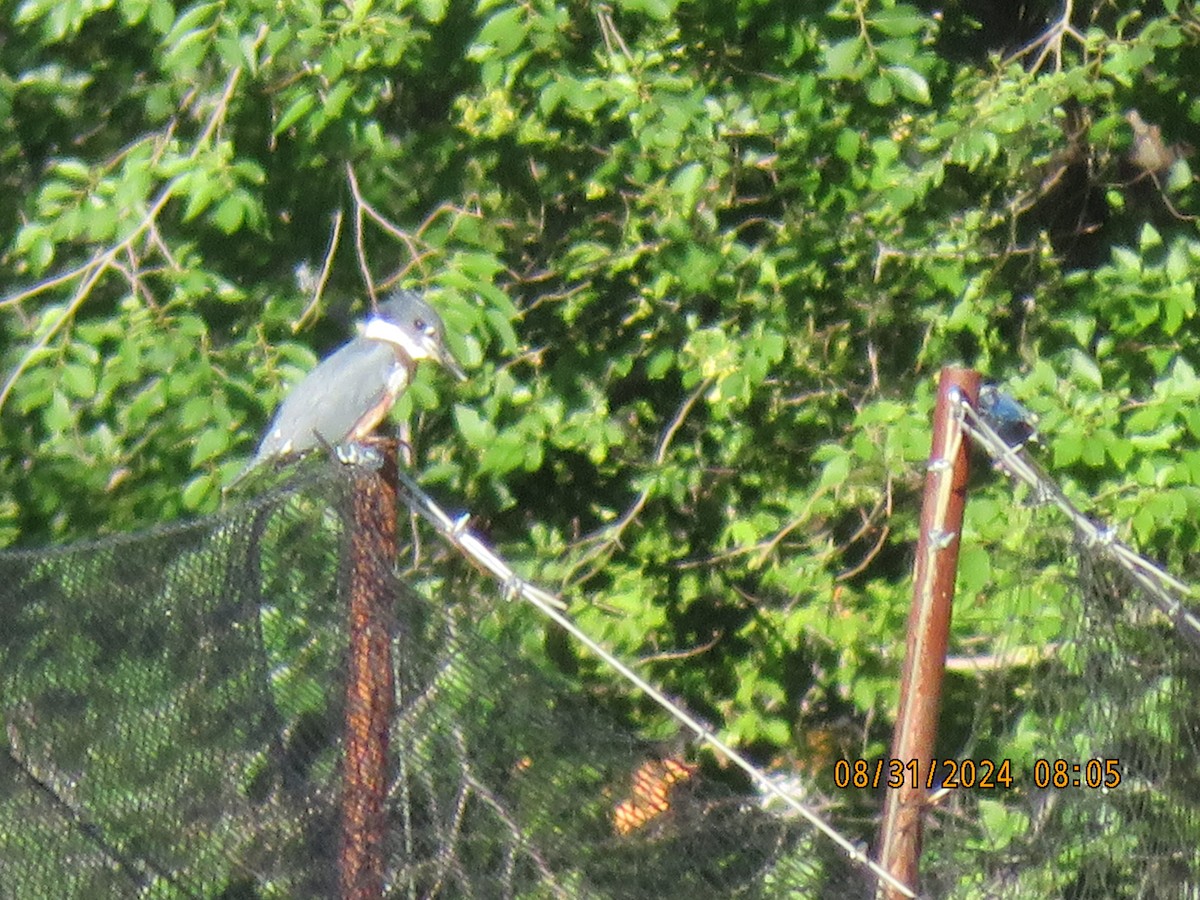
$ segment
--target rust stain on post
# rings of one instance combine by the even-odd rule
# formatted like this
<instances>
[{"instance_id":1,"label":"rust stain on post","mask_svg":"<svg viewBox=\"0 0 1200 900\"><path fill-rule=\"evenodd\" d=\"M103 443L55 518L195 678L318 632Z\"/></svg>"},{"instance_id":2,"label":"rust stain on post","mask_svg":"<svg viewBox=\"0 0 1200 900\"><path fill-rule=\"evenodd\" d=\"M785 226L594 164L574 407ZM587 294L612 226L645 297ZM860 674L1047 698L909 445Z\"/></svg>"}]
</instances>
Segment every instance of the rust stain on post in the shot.
<instances>
[{"instance_id":1,"label":"rust stain on post","mask_svg":"<svg viewBox=\"0 0 1200 900\"><path fill-rule=\"evenodd\" d=\"M887 790L877 858L881 866L916 892L925 800L928 795L927 780L934 756L940 700L947 648L968 473L967 443L953 413L951 392L956 390L973 403L978 396L979 374L972 370L945 368L941 372L933 425L932 449L926 478L904 664L901 679L899 707L890 758L904 764L916 759L919 776L915 785L911 768L904 768L904 786ZM903 896L898 890L885 889L884 894L889 900Z\"/></svg>"},{"instance_id":2,"label":"rust stain on post","mask_svg":"<svg viewBox=\"0 0 1200 900\"><path fill-rule=\"evenodd\" d=\"M391 563L396 557L397 490L395 441L382 446L385 462L381 471L358 479L353 489L348 642L344 747L344 776L340 854L340 897L344 900L372 900L383 897L387 827L386 799L389 781L388 751L394 694L390 623L393 598L389 589Z\"/></svg>"}]
</instances>

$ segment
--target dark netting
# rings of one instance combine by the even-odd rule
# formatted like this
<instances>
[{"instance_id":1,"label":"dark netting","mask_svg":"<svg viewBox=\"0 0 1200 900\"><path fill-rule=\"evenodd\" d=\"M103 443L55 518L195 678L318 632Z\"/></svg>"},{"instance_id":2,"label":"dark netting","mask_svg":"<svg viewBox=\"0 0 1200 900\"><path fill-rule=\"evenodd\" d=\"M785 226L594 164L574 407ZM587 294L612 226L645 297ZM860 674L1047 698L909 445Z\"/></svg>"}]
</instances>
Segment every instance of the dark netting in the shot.
<instances>
[{"instance_id":1,"label":"dark netting","mask_svg":"<svg viewBox=\"0 0 1200 900\"><path fill-rule=\"evenodd\" d=\"M4 751L0 758L0 898L321 898L338 896L345 851L348 585L365 570L382 599L395 699L380 826L383 896L402 898L830 898L875 896L874 879L835 843L777 801L769 802L701 746L641 740L623 723L617 702L548 666L542 641L550 628L531 606L511 602L429 534L395 559L352 527L354 501L378 476L317 465L258 498L196 523L55 550L0 554ZM974 722L942 724L955 758L1013 759L1011 790L955 790L932 798L921 868L925 896L940 898L1147 898L1200 896L1200 663L1169 617L1094 541L1065 542L1039 511L1013 506L1021 546L994 554L993 563L1062 572L1060 598L1034 597L996 613L993 644L966 668L952 660L946 692L964 691L976 701ZM793 784L790 791L861 842L875 832L857 789L837 806ZM1104 781L1107 760L1118 760L1119 786L1054 786L1056 759L1083 766L1065 777ZM1035 761L1046 760L1045 786L1036 785ZM1066 597L1067 619L1046 616Z\"/></svg>"},{"instance_id":2,"label":"dark netting","mask_svg":"<svg viewBox=\"0 0 1200 900\"><path fill-rule=\"evenodd\" d=\"M252 897L269 888L273 897L327 895L336 808L340 636L339 571L344 529L338 511L345 481L313 478L194 524L42 552L0 554L0 603L5 736L0 802L0 893L5 897Z\"/></svg>"},{"instance_id":3,"label":"dark netting","mask_svg":"<svg viewBox=\"0 0 1200 900\"><path fill-rule=\"evenodd\" d=\"M4 751L0 758L0 898L313 898L338 896L343 814L343 738L347 661L347 587L352 569L351 495L375 474L352 477L320 465L257 498L195 523L54 550L0 554ZM385 896L401 898L570 898L839 897L871 894L854 863L802 819L777 812L703 753L639 741L601 701L537 660L542 630L532 607L502 601L488 583L428 541L400 558L421 563L403 572L386 553L365 561L383 587L394 660L395 710L392 720L383 835Z\"/></svg>"},{"instance_id":4,"label":"dark netting","mask_svg":"<svg viewBox=\"0 0 1200 900\"><path fill-rule=\"evenodd\" d=\"M937 898L1200 898L1200 657L1186 630L1175 627L1154 599L1091 540L1063 541L1051 514L1013 508L1013 516L1023 519L1020 550L993 562L1061 573L1061 597L1026 596L1023 608L997 620L991 653L978 655L987 670L958 672L958 689L977 692L976 719L958 758L1012 758L1012 790L954 790L943 796L931 811L921 865L923 889ZM1065 619L1046 616L1060 604L1071 612Z\"/></svg>"}]
</instances>

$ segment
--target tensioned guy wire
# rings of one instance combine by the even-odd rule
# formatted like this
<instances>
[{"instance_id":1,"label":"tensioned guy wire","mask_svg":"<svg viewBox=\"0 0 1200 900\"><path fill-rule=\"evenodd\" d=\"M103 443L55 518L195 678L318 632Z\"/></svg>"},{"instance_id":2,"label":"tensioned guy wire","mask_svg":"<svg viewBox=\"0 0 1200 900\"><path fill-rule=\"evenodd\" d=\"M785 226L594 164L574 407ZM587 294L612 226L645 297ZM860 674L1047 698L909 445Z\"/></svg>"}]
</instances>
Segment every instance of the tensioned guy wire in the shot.
<instances>
[{"instance_id":1,"label":"tensioned guy wire","mask_svg":"<svg viewBox=\"0 0 1200 900\"><path fill-rule=\"evenodd\" d=\"M863 847L843 835L779 785L751 761L723 741L710 729L608 651L582 630L564 614L565 604L558 598L524 581L492 551L465 528L467 518L453 519L402 469L398 474L409 506L433 525L444 538L475 563L498 578L503 585L506 595L522 597L555 622L624 679L656 703L674 719L696 735L699 740L744 771L764 794L776 797L837 844L850 859L866 868L905 897L917 900L918 896L870 858Z\"/></svg>"},{"instance_id":2,"label":"tensioned guy wire","mask_svg":"<svg viewBox=\"0 0 1200 900\"><path fill-rule=\"evenodd\" d=\"M1074 506L1048 474L1032 459L1021 442L1015 446L1004 438L980 411L973 407L960 392L953 398L955 414L968 434L1014 482L1023 483L1031 488L1038 503L1054 505L1068 517L1079 535L1085 548L1119 566L1140 586L1145 589L1158 608L1183 638L1200 648L1200 617L1186 604L1197 601L1196 591L1118 539L1116 527L1097 522Z\"/></svg>"}]
</instances>

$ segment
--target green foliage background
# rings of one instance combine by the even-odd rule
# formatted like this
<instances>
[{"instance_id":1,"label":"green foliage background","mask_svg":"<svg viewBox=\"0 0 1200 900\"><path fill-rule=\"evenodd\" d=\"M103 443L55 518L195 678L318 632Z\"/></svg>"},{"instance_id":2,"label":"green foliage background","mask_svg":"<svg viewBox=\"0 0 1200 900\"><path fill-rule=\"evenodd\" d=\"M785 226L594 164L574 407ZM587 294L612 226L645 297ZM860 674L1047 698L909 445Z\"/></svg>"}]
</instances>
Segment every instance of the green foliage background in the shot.
<instances>
[{"instance_id":1,"label":"green foliage background","mask_svg":"<svg viewBox=\"0 0 1200 900\"><path fill-rule=\"evenodd\" d=\"M942 364L967 364L1003 381L1042 417L1048 467L1152 555L1183 573L1200 548L1200 399L1195 292L1200 194L1185 157L1148 172L1127 111L1162 129L1165 142L1200 142L1200 19L1191 3L1076 2L1068 30L1058 3L910 5L889 0L676 2L672 0L278 3L244 0L178 5L166 0L27 0L6 6L7 32L0 40L0 430L0 544L35 546L212 511L287 387L342 339L369 290L401 281L430 289L471 378L462 388L426 371L397 414L416 415L422 480L447 501L478 512L488 536L529 574L567 594L584 625L736 740L762 753L808 756L835 726L854 753L879 752L894 703L934 377ZM1009 505L1007 487L982 477L970 505L953 652L983 652L1019 607L1046 609L1029 642L1053 638L1061 572L1022 536L1032 514ZM592 665L552 646L559 667ZM322 302L302 319L318 281Z\"/></svg>"}]
</instances>

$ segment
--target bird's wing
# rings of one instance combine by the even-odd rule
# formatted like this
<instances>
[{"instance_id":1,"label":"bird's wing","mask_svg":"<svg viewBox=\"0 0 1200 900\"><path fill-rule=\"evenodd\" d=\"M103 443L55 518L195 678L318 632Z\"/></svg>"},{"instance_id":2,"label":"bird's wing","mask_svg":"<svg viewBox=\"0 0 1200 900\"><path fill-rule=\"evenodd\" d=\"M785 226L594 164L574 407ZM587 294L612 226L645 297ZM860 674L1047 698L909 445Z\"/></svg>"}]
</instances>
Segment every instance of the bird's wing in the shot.
<instances>
[{"instance_id":1,"label":"bird's wing","mask_svg":"<svg viewBox=\"0 0 1200 900\"><path fill-rule=\"evenodd\" d=\"M258 459L302 452L319 446L322 441L331 444L342 442L354 429L364 415L377 408L386 398L388 382L399 363L389 346L358 337L322 361L293 388L280 406L257 452Z\"/></svg>"}]
</instances>

